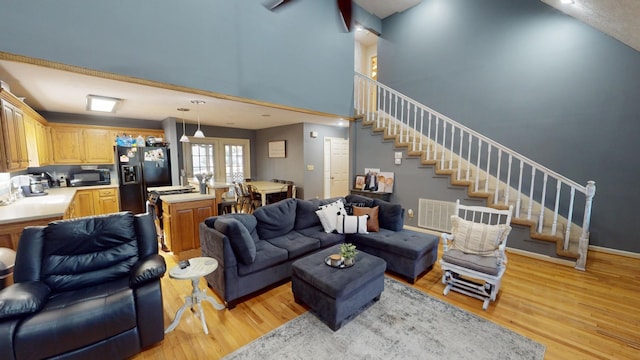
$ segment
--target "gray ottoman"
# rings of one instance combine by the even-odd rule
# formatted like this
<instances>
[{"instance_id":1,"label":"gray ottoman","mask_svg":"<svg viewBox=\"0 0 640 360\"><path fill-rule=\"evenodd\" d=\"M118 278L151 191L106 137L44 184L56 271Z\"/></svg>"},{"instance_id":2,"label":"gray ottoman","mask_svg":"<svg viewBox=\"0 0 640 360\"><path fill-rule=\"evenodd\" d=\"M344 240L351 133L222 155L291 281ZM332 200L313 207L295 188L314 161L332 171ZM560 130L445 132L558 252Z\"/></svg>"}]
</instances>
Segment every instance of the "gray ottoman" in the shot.
<instances>
[{"instance_id":1,"label":"gray ottoman","mask_svg":"<svg viewBox=\"0 0 640 360\"><path fill-rule=\"evenodd\" d=\"M341 327L345 319L373 300L378 301L384 288L384 273L386 269L386 262L382 259L360 251L356 258L355 264L351 267L342 269L330 267L324 263L324 259L331 254L339 254L339 244L308 256L296 261L292 264L292 290L296 302L307 304L319 318L335 331Z\"/></svg>"}]
</instances>

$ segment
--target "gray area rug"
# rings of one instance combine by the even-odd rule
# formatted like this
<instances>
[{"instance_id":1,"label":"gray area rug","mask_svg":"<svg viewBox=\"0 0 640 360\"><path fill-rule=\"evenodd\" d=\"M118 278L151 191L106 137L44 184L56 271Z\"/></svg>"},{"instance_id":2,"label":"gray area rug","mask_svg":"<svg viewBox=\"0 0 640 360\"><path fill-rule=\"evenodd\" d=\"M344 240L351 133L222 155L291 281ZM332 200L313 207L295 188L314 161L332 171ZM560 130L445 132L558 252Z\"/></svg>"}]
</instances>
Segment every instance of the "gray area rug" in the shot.
<instances>
[{"instance_id":1,"label":"gray area rug","mask_svg":"<svg viewBox=\"0 0 640 360\"><path fill-rule=\"evenodd\" d=\"M385 278L385 288L379 301L368 305L346 322L338 331L334 332L311 312L307 312L228 355L223 359L433 359L544 359L545 349L543 345L463 310L434 298L390 278Z\"/></svg>"}]
</instances>

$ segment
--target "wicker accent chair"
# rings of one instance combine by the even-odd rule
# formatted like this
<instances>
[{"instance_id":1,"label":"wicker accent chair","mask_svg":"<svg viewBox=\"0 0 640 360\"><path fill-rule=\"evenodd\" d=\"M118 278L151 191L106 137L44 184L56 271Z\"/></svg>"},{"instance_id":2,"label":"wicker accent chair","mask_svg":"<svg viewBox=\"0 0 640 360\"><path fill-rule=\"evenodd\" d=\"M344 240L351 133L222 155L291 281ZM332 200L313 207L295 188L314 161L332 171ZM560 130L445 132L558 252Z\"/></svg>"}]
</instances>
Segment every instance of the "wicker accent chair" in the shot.
<instances>
[{"instance_id":1,"label":"wicker accent chair","mask_svg":"<svg viewBox=\"0 0 640 360\"><path fill-rule=\"evenodd\" d=\"M507 258L505 253L507 238L511 230L512 205L508 210L499 210L486 207L461 205L457 199L455 215L451 217L452 229L451 233L443 233L443 254L440 263L443 272L442 283L446 285L443 292L445 296L452 290L483 300L483 310L487 309L490 301L495 301L501 285L502 278L506 270Z\"/></svg>"}]
</instances>

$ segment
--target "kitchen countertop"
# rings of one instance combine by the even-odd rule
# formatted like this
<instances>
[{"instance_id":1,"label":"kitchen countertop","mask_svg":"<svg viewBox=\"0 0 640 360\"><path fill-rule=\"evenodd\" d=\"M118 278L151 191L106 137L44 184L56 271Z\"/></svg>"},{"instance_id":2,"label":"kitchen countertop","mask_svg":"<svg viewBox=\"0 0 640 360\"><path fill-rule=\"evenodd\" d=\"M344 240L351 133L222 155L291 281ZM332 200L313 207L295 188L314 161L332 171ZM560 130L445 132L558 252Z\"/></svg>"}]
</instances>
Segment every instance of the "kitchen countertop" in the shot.
<instances>
[{"instance_id":1,"label":"kitchen countertop","mask_svg":"<svg viewBox=\"0 0 640 360\"><path fill-rule=\"evenodd\" d=\"M177 203L193 201L206 200L215 200L215 194L201 194L198 192L194 192L190 193L179 194L167 195L161 195L160 198L163 202L168 203Z\"/></svg>"},{"instance_id":2,"label":"kitchen countertop","mask_svg":"<svg viewBox=\"0 0 640 360\"><path fill-rule=\"evenodd\" d=\"M63 217L77 190L93 190L107 188L117 188L117 185L108 185L77 187L59 187L48 189L48 195L42 196L25 197L18 200L9 205L4 206L0 206L0 225L4 224L50 218L61 218Z\"/></svg>"}]
</instances>

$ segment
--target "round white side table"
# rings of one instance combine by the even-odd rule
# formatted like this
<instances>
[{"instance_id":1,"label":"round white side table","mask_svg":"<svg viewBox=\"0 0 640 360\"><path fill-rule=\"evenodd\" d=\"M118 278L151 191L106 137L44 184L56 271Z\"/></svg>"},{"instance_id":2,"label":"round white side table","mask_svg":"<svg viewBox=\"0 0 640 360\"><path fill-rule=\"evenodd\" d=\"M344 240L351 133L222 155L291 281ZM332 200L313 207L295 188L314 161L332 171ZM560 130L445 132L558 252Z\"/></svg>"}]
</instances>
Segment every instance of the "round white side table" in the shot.
<instances>
[{"instance_id":1,"label":"round white side table","mask_svg":"<svg viewBox=\"0 0 640 360\"><path fill-rule=\"evenodd\" d=\"M169 276L174 279L187 280L191 280L192 284L192 293L186 296L184 305L178 310L173 321L165 331L165 334L170 332L176 328L181 318L184 311L188 307L200 318L205 334L209 334L205 318L201 304L202 300L210 302L215 309L221 310L225 308L223 304L218 303L216 299L206 294L206 289L200 289L198 285L200 278L211 273L217 269L218 263L216 259L205 257L197 257L189 259L190 266L183 269L178 265L174 266L169 272ZM195 311L194 307L198 308Z\"/></svg>"}]
</instances>

